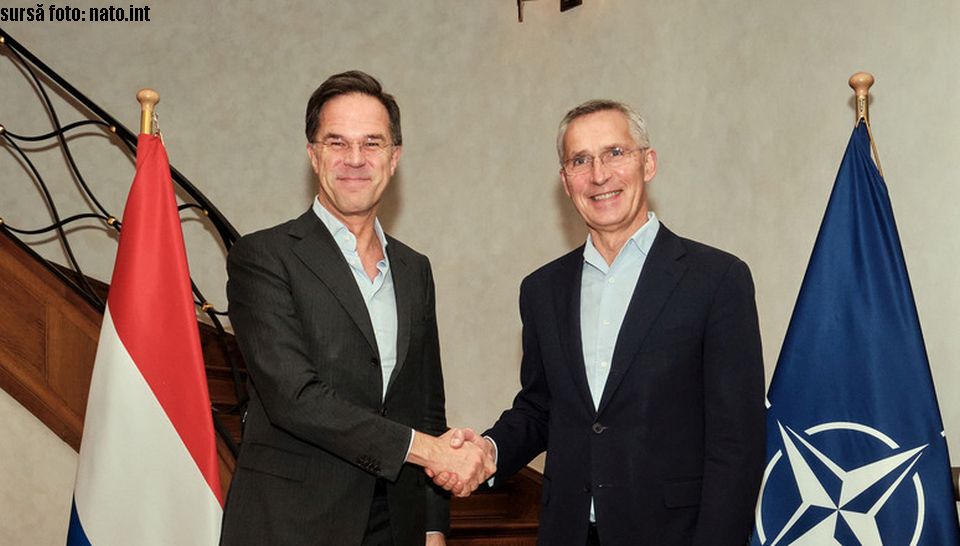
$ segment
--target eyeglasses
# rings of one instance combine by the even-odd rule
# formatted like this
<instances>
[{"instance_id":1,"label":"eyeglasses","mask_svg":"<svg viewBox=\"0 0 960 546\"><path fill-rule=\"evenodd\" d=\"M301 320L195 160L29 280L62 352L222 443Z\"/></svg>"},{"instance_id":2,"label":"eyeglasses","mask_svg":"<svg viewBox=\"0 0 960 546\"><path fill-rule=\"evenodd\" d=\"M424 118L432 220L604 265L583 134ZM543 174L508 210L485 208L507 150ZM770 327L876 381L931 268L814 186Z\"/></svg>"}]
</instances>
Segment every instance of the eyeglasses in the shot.
<instances>
[{"instance_id":1,"label":"eyeglasses","mask_svg":"<svg viewBox=\"0 0 960 546\"><path fill-rule=\"evenodd\" d=\"M589 154L579 154L563 162L562 166L565 173L570 176L577 176L585 174L592 171L595 160L599 159L601 164L608 167L615 167L624 166L634 153L646 151L649 148L641 147L629 150L618 146L614 146L603 151L597 157Z\"/></svg>"},{"instance_id":2,"label":"eyeglasses","mask_svg":"<svg viewBox=\"0 0 960 546\"><path fill-rule=\"evenodd\" d=\"M361 141L350 141L336 137L330 137L320 141L311 141L311 144L322 146L328 153L341 156L350 153L356 147L358 147L362 155L367 158L377 158L381 156L388 150L394 146L378 139L368 139Z\"/></svg>"}]
</instances>

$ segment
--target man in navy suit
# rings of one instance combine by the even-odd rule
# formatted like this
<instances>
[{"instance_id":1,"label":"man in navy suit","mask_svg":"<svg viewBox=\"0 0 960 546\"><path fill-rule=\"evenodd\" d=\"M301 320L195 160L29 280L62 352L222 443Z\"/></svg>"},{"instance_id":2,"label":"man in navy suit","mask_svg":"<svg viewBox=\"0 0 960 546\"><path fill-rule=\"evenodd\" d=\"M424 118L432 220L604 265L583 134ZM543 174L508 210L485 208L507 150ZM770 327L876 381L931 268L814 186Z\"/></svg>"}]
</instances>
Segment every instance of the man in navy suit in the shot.
<instances>
[{"instance_id":1,"label":"man in navy suit","mask_svg":"<svg viewBox=\"0 0 960 546\"><path fill-rule=\"evenodd\" d=\"M733 255L675 235L649 210L646 186L656 175L657 153L650 145L643 119L625 104L604 100L587 102L570 111L560 125L557 144L564 190L585 222L589 233L585 245L535 271L521 283L520 310L523 323L522 387L511 407L481 438L469 431L457 436L484 447L497 461L497 480L514 473L546 449L539 535L541 545L744 545L749 537L764 458L764 378L754 288L748 266ZM438 475L437 483L456 490L447 475Z\"/></svg>"}]
</instances>

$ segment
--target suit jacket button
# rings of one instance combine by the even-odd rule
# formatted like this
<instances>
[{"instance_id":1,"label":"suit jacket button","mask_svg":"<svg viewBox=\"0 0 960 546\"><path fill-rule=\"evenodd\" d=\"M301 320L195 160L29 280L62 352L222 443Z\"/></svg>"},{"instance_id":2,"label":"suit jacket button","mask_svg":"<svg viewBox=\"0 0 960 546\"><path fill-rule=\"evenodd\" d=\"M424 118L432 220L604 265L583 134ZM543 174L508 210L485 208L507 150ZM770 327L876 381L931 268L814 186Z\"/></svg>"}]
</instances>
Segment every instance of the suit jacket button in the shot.
<instances>
[{"instance_id":1,"label":"suit jacket button","mask_svg":"<svg viewBox=\"0 0 960 546\"><path fill-rule=\"evenodd\" d=\"M586 493L590 493L591 489L589 485L587 485L583 487L583 492Z\"/></svg>"},{"instance_id":2,"label":"suit jacket button","mask_svg":"<svg viewBox=\"0 0 960 546\"><path fill-rule=\"evenodd\" d=\"M379 413L381 414L379 415L386 417L387 415L387 409L385 408L381 408Z\"/></svg>"},{"instance_id":3,"label":"suit jacket button","mask_svg":"<svg viewBox=\"0 0 960 546\"><path fill-rule=\"evenodd\" d=\"M598 434L602 433L605 429L607 427L604 427L601 423L597 422L592 425L592 429L594 433Z\"/></svg>"},{"instance_id":4,"label":"suit jacket button","mask_svg":"<svg viewBox=\"0 0 960 546\"><path fill-rule=\"evenodd\" d=\"M379 362L378 358L374 357L372 357L370 361L370 364L374 366L379 366Z\"/></svg>"}]
</instances>

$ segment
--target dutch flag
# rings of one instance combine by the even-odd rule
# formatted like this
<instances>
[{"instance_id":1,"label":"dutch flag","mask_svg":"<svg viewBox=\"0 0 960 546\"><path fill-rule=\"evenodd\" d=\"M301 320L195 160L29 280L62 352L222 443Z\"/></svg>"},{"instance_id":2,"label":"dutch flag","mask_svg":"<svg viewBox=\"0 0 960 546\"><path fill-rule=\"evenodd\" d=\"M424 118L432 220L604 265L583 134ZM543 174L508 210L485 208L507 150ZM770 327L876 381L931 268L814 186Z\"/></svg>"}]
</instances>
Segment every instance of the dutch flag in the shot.
<instances>
[{"instance_id":1,"label":"dutch flag","mask_svg":"<svg viewBox=\"0 0 960 546\"><path fill-rule=\"evenodd\" d=\"M125 206L120 242L98 346L88 400L67 542L68 546L216 545L219 537L223 503L209 399L183 238L166 153L158 136L140 134L138 143L136 175Z\"/></svg>"}]
</instances>

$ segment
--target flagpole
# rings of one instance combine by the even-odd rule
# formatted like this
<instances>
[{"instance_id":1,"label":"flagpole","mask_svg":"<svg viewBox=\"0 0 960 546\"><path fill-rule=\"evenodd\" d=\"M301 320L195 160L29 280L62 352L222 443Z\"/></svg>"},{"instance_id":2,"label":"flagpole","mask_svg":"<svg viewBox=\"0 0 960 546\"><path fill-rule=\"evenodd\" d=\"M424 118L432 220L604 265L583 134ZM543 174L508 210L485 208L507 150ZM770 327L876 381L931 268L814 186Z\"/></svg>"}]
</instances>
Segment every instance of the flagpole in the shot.
<instances>
[{"instance_id":1,"label":"flagpole","mask_svg":"<svg viewBox=\"0 0 960 546\"><path fill-rule=\"evenodd\" d=\"M872 74L865 72L857 72L852 75L848 81L849 86L854 90L856 102L856 118L855 125L863 121L866 125L872 148L874 161L882 178L883 172L880 163L878 151L873 137L869 117L869 90L876 80Z\"/></svg>"},{"instance_id":2,"label":"flagpole","mask_svg":"<svg viewBox=\"0 0 960 546\"><path fill-rule=\"evenodd\" d=\"M137 94L137 99L141 106L141 112L140 133L150 135L154 134L154 113L156 104L160 101L159 95L155 90L148 88L140 90Z\"/></svg>"}]
</instances>

